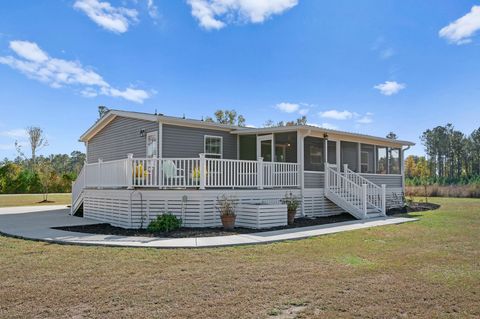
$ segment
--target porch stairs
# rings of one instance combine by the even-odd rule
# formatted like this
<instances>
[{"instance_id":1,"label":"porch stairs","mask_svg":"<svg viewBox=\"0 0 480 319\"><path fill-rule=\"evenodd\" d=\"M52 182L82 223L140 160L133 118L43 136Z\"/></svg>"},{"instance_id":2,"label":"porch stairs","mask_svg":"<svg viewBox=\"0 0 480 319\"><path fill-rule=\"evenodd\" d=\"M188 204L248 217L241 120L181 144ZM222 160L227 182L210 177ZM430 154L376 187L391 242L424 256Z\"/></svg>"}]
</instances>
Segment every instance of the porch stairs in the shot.
<instances>
[{"instance_id":1,"label":"porch stairs","mask_svg":"<svg viewBox=\"0 0 480 319\"><path fill-rule=\"evenodd\" d=\"M339 171L336 165L325 163L325 197L344 210L353 216L358 219L366 219L383 216L386 216L386 186L382 185L381 187L371 182L359 174L352 171L345 164L343 172Z\"/></svg>"},{"instance_id":2,"label":"porch stairs","mask_svg":"<svg viewBox=\"0 0 480 319\"><path fill-rule=\"evenodd\" d=\"M84 194L86 171L85 166L84 166L74 182L72 184L72 198L70 215L74 216L83 206Z\"/></svg>"}]
</instances>

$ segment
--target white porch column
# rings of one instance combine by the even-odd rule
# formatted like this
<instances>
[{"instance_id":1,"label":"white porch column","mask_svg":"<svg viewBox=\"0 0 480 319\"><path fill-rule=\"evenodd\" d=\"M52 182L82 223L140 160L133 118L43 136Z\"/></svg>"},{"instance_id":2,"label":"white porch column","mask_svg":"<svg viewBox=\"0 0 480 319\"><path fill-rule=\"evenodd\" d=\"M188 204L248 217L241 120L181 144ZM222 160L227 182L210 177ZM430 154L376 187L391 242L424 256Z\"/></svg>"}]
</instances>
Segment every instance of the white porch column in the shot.
<instances>
[{"instance_id":1,"label":"white porch column","mask_svg":"<svg viewBox=\"0 0 480 319\"><path fill-rule=\"evenodd\" d=\"M200 155L199 153L200 159L200 187L198 187L202 190L205 190L206 184L206 162L205 155L206 154L202 153Z\"/></svg>"},{"instance_id":2,"label":"white porch column","mask_svg":"<svg viewBox=\"0 0 480 319\"><path fill-rule=\"evenodd\" d=\"M357 172L358 173L362 173L361 170L361 143L357 143L358 145L358 155L357 160L358 158L357 169L358 167Z\"/></svg>"},{"instance_id":3,"label":"white porch column","mask_svg":"<svg viewBox=\"0 0 480 319\"><path fill-rule=\"evenodd\" d=\"M300 193L301 203L300 208L301 212L301 216L305 216L304 203L304 190L305 186L304 179L304 140L306 135L301 132L302 131L297 131L297 153L298 175L298 181L300 188Z\"/></svg>"},{"instance_id":4,"label":"white porch column","mask_svg":"<svg viewBox=\"0 0 480 319\"><path fill-rule=\"evenodd\" d=\"M328 137L325 137L324 135L324 163L328 163ZM324 171L326 171L326 166L324 166Z\"/></svg>"},{"instance_id":5,"label":"white porch column","mask_svg":"<svg viewBox=\"0 0 480 319\"><path fill-rule=\"evenodd\" d=\"M257 162L257 188L260 189L264 189L264 183L263 179L264 175L264 168L263 157L258 157ZM275 166L272 166L272 170L273 168Z\"/></svg>"},{"instance_id":6,"label":"white porch column","mask_svg":"<svg viewBox=\"0 0 480 319\"><path fill-rule=\"evenodd\" d=\"M98 161L98 182L97 189L101 189L102 187L102 167L103 159L99 158Z\"/></svg>"},{"instance_id":7,"label":"white porch column","mask_svg":"<svg viewBox=\"0 0 480 319\"><path fill-rule=\"evenodd\" d=\"M342 141L338 140L336 142L336 159L337 171L340 172L341 170L341 163L342 165L341 158L341 142Z\"/></svg>"},{"instance_id":8,"label":"white porch column","mask_svg":"<svg viewBox=\"0 0 480 319\"><path fill-rule=\"evenodd\" d=\"M125 180L127 185L127 189L131 190L131 189L135 188L133 186L134 173L133 168L133 155L134 154L131 153L127 154L126 170L125 174L126 172Z\"/></svg>"},{"instance_id":9,"label":"white porch column","mask_svg":"<svg viewBox=\"0 0 480 319\"><path fill-rule=\"evenodd\" d=\"M159 122L158 127L158 158L163 158L163 123L161 122Z\"/></svg>"}]
</instances>

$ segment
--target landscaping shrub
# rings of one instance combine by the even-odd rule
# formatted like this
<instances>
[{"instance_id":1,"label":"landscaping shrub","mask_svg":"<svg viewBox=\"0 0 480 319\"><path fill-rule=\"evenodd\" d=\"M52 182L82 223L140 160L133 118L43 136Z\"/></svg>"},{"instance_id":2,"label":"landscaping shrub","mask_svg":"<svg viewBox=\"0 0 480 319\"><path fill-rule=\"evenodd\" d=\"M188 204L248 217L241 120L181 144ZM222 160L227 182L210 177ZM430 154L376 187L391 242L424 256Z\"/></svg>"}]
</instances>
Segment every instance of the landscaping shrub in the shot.
<instances>
[{"instance_id":1,"label":"landscaping shrub","mask_svg":"<svg viewBox=\"0 0 480 319\"><path fill-rule=\"evenodd\" d=\"M155 220L151 221L147 228L148 231L153 233L164 232L169 232L180 228L182 224L182 220L173 215L174 214L167 214L159 215Z\"/></svg>"}]
</instances>

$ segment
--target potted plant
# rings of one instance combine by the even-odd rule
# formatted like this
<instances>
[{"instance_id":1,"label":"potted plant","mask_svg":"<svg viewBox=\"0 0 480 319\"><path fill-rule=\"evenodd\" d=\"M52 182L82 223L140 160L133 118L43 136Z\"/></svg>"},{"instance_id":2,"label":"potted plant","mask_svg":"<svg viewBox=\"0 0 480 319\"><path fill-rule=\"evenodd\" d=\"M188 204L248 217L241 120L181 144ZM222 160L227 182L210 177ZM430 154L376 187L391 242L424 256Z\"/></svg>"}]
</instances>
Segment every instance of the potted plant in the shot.
<instances>
[{"instance_id":1,"label":"potted plant","mask_svg":"<svg viewBox=\"0 0 480 319\"><path fill-rule=\"evenodd\" d=\"M224 229L227 230L231 230L234 228L235 224L236 217L235 210L235 205L234 200L230 198L225 195L224 195L217 199L217 209L219 210L222 223Z\"/></svg>"},{"instance_id":2,"label":"potted plant","mask_svg":"<svg viewBox=\"0 0 480 319\"><path fill-rule=\"evenodd\" d=\"M295 196L291 193L289 194L287 193L282 201L283 203L287 205L288 223L290 225L294 224L294 220L296 215L297 209L300 203L298 199L299 198Z\"/></svg>"}]
</instances>

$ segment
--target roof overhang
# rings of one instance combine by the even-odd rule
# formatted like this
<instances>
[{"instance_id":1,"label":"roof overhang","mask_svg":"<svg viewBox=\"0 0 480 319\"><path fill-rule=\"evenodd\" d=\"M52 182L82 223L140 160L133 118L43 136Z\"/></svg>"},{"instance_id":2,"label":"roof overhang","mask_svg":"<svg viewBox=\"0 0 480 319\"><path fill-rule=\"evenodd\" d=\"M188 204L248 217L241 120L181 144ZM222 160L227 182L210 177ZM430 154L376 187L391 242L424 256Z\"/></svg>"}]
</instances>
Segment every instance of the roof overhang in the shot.
<instances>
[{"instance_id":1,"label":"roof overhang","mask_svg":"<svg viewBox=\"0 0 480 319\"><path fill-rule=\"evenodd\" d=\"M232 134L243 135L250 135L254 134L258 135L265 134L289 132L300 132L308 136L314 136L323 137L326 133L329 139L336 139L346 141L365 143L369 143L394 147L411 146L416 144L410 141L396 140L356 133L334 130L317 127L315 126L303 125L301 126L288 126L265 128L247 128L245 129L232 131Z\"/></svg>"},{"instance_id":2,"label":"roof overhang","mask_svg":"<svg viewBox=\"0 0 480 319\"><path fill-rule=\"evenodd\" d=\"M117 117L122 117L135 119L179 126L191 127L207 129L221 130L229 132L235 130L241 131L243 129L234 125L222 124L200 120L187 119L174 117L170 116L149 114L137 112L117 110L109 110L105 115L88 129L80 138L80 142L87 142Z\"/></svg>"}]
</instances>

